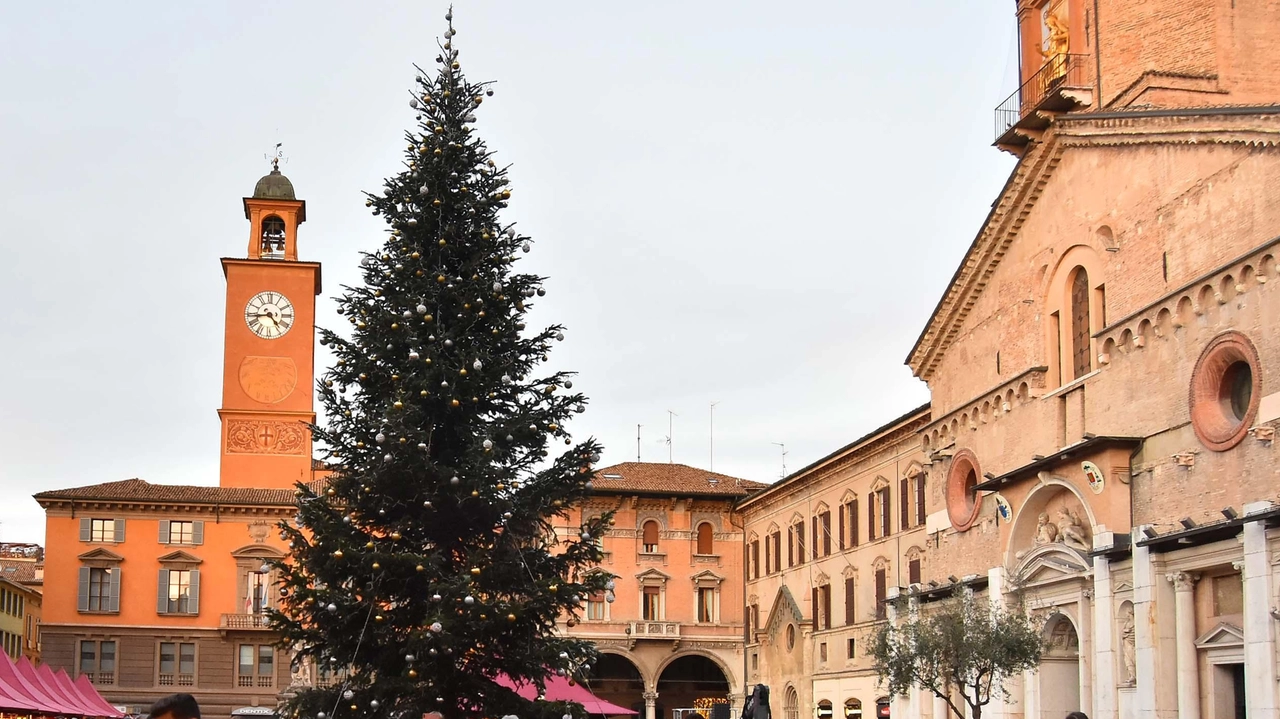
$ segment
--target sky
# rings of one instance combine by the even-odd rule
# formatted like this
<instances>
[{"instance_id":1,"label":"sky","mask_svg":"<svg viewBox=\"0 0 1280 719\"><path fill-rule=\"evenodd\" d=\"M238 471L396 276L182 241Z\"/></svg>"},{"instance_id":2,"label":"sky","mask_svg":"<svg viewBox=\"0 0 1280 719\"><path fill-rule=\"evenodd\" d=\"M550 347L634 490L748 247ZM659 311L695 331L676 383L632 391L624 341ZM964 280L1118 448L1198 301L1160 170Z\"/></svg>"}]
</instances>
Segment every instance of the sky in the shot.
<instances>
[{"instance_id":1,"label":"sky","mask_svg":"<svg viewBox=\"0 0 1280 719\"><path fill-rule=\"evenodd\" d=\"M899 0L892 2L726 0L621 2L460 0L453 9L463 70L472 81L495 80L497 93L479 109L477 131L511 168L514 196L504 216L536 241L518 267L550 278L531 322L568 326L550 365L580 373L574 385L592 400L570 429L605 443L602 465L637 459L655 462L676 461L766 483L797 470L929 400L904 361L1014 163L993 147L993 108L1016 88L1014 3ZM385 225L364 207L362 194L399 169L415 63L431 69L447 5L441 1L312 2L12 3L0 28L0 373L0 541L43 541L44 523L34 492L137 477L156 483L217 484L225 287L218 258L244 255L249 233L240 202L269 167L263 156L282 141L286 173L309 210L299 235L300 258L324 263L318 323L338 328L333 299L343 284L358 283L358 252L379 246Z\"/></svg>"}]
</instances>

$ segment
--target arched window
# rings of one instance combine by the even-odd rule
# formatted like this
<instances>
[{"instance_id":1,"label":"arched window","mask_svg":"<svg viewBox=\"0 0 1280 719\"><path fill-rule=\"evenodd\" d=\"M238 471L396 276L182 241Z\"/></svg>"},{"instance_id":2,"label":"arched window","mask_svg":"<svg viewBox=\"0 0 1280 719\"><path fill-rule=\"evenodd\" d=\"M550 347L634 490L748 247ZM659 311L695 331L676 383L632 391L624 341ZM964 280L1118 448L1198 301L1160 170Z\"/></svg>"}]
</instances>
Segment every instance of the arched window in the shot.
<instances>
[{"instance_id":1,"label":"arched window","mask_svg":"<svg viewBox=\"0 0 1280 719\"><path fill-rule=\"evenodd\" d=\"M272 215L263 219L262 223L261 248L261 256L267 258L283 258L285 249L286 237L285 223L278 216Z\"/></svg>"},{"instance_id":2,"label":"arched window","mask_svg":"<svg viewBox=\"0 0 1280 719\"><path fill-rule=\"evenodd\" d=\"M862 719L862 703L859 699L853 698L845 700L844 707L844 715L845 719Z\"/></svg>"},{"instance_id":3,"label":"arched window","mask_svg":"<svg viewBox=\"0 0 1280 719\"><path fill-rule=\"evenodd\" d=\"M790 686L786 688L784 703L784 719L798 719L799 713L799 705L798 694L795 688Z\"/></svg>"},{"instance_id":4,"label":"arched window","mask_svg":"<svg viewBox=\"0 0 1280 719\"><path fill-rule=\"evenodd\" d=\"M820 700L817 706L817 719L833 719L833 705L831 700Z\"/></svg>"},{"instance_id":5,"label":"arched window","mask_svg":"<svg viewBox=\"0 0 1280 719\"><path fill-rule=\"evenodd\" d=\"M653 520L649 520L644 523L642 527L642 553L658 553L659 526L657 522Z\"/></svg>"},{"instance_id":6,"label":"arched window","mask_svg":"<svg viewBox=\"0 0 1280 719\"><path fill-rule=\"evenodd\" d=\"M697 527L696 554L703 555L713 555L713 526L708 522L703 522Z\"/></svg>"},{"instance_id":7,"label":"arched window","mask_svg":"<svg viewBox=\"0 0 1280 719\"><path fill-rule=\"evenodd\" d=\"M1091 372L1091 342L1089 297L1090 291L1088 275L1084 267L1078 267L1073 275L1070 287L1071 346L1073 369L1073 380Z\"/></svg>"}]
</instances>

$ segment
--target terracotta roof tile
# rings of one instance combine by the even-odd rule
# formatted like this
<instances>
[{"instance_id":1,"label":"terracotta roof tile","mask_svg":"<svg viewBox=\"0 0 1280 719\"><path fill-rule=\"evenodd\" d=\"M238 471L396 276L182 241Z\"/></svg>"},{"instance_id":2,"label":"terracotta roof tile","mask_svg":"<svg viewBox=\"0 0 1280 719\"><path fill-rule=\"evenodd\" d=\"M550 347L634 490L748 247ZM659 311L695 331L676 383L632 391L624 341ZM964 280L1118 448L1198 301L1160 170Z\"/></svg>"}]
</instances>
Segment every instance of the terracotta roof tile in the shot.
<instances>
[{"instance_id":1,"label":"terracotta roof tile","mask_svg":"<svg viewBox=\"0 0 1280 719\"><path fill-rule=\"evenodd\" d=\"M0 577L22 584L29 583L35 581L37 567L36 563L28 561L20 561L0 559Z\"/></svg>"},{"instance_id":2,"label":"terracotta roof tile","mask_svg":"<svg viewBox=\"0 0 1280 719\"><path fill-rule=\"evenodd\" d=\"M742 497L770 485L712 472L682 464L627 462L596 470L593 481L594 493L655 493L669 495L688 495Z\"/></svg>"},{"instance_id":3,"label":"terracotta roof tile","mask_svg":"<svg viewBox=\"0 0 1280 719\"><path fill-rule=\"evenodd\" d=\"M273 506L292 505L297 501L292 489L266 489L205 486L152 484L140 479L129 479L121 481L43 492L33 496L38 502L66 500L173 502L193 504L262 505Z\"/></svg>"}]
</instances>

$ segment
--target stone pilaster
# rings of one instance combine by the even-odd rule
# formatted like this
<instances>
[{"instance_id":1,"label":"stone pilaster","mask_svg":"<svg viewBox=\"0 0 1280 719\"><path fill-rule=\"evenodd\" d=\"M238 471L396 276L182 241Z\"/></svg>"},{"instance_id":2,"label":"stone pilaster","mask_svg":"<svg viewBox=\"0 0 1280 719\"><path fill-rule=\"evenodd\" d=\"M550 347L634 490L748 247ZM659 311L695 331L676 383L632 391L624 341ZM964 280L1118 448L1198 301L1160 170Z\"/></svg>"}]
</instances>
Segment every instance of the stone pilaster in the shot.
<instances>
[{"instance_id":1,"label":"stone pilaster","mask_svg":"<svg viewBox=\"0 0 1280 719\"><path fill-rule=\"evenodd\" d=\"M1116 691L1116 658L1112 616L1114 609L1114 591L1110 559L1100 555L1093 558L1094 581L1093 624L1093 704L1091 716L1097 719L1118 719L1118 705Z\"/></svg>"},{"instance_id":2,"label":"stone pilaster","mask_svg":"<svg viewBox=\"0 0 1280 719\"><path fill-rule=\"evenodd\" d=\"M1244 564L1242 571L1244 602L1244 620L1245 683L1247 715L1252 719L1276 719L1280 714L1277 710L1276 684L1275 633L1271 612L1271 563L1265 535L1266 529L1262 521L1248 521L1243 528L1243 548ZM1269 510L1273 507L1269 501L1245 504L1244 511L1246 516Z\"/></svg>"},{"instance_id":3,"label":"stone pilaster","mask_svg":"<svg viewBox=\"0 0 1280 719\"><path fill-rule=\"evenodd\" d=\"M1177 698L1179 719L1200 719L1200 698L1197 651L1195 645L1196 635L1194 597L1194 587L1199 575L1184 572L1174 572L1165 576L1174 588L1175 598L1176 653L1177 665Z\"/></svg>"},{"instance_id":4,"label":"stone pilaster","mask_svg":"<svg viewBox=\"0 0 1280 719\"><path fill-rule=\"evenodd\" d=\"M644 715L646 719L657 719L656 714L656 702L659 696L657 691L645 692L641 695L644 701L645 709Z\"/></svg>"}]
</instances>

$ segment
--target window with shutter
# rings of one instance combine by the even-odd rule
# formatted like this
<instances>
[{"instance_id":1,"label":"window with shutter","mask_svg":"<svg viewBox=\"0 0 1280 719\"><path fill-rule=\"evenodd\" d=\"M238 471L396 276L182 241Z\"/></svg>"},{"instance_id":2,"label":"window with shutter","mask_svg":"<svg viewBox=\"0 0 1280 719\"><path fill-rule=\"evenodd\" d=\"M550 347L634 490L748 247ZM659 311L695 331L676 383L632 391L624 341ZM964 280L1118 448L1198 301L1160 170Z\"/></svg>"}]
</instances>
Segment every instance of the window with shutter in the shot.
<instances>
[{"instance_id":1,"label":"window with shutter","mask_svg":"<svg viewBox=\"0 0 1280 719\"><path fill-rule=\"evenodd\" d=\"M838 530L839 534L838 543L839 549L842 551L848 547L846 535L846 523L847 505L841 507L838 516Z\"/></svg>"},{"instance_id":2,"label":"window with shutter","mask_svg":"<svg viewBox=\"0 0 1280 719\"><path fill-rule=\"evenodd\" d=\"M887 598L887 570L883 568L875 570L875 598L876 604L875 611L877 620L886 618L886 609L885 602Z\"/></svg>"},{"instance_id":3,"label":"window with shutter","mask_svg":"<svg viewBox=\"0 0 1280 719\"><path fill-rule=\"evenodd\" d=\"M921 526L926 523L926 506L925 502L926 476L923 472L915 477L916 509L916 525Z\"/></svg>"},{"instance_id":4,"label":"window with shutter","mask_svg":"<svg viewBox=\"0 0 1280 719\"><path fill-rule=\"evenodd\" d=\"M910 502L911 498L909 483L907 478L900 479L900 529L904 531L910 528L911 522Z\"/></svg>"},{"instance_id":5,"label":"window with shutter","mask_svg":"<svg viewBox=\"0 0 1280 719\"><path fill-rule=\"evenodd\" d=\"M868 495L868 537L869 541L874 541L877 537L876 512L876 496L874 492Z\"/></svg>"},{"instance_id":6,"label":"window with shutter","mask_svg":"<svg viewBox=\"0 0 1280 719\"><path fill-rule=\"evenodd\" d=\"M659 545L659 526L656 521L650 520L645 522L642 528L642 553L657 553Z\"/></svg>"},{"instance_id":7,"label":"window with shutter","mask_svg":"<svg viewBox=\"0 0 1280 719\"><path fill-rule=\"evenodd\" d=\"M856 622L855 607L855 601L856 597L855 590L855 579L852 577L846 577L845 582L845 625L852 625Z\"/></svg>"},{"instance_id":8,"label":"window with shutter","mask_svg":"<svg viewBox=\"0 0 1280 719\"><path fill-rule=\"evenodd\" d=\"M703 522L697 527L696 553L700 555L711 555L714 553L713 548L713 530L712 525L708 522Z\"/></svg>"},{"instance_id":9,"label":"window with shutter","mask_svg":"<svg viewBox=\"0 0 1280 719\"><path fill-rule=\"evenodd\" d=\"M859 544L859 515L858 502L857 498L853 498L850 503L848 515L849 519L849 525L850 547L857 547Z\"/></svg>"},{"instance_id":10,"label":"window with shutter","mask_svg":"<svg viewBox=\"0 0 1280 719\"><path fill-rule=\"evenodd\" d=\"M891 511L891 505L890 500L891 494L888 487L884 487L878 492L880 505L879 519L880 523L878 536L887 537L892 534L892 529L890 523Z\"/></svg>"},{"instance_id":11,"label":"window with shutter","mask_svg":"<svg viewBox=\"0 0 1280 719\"><path fill-rule=\"evenodd\" d=\"M911 584L919 584L921 581L921 564L920 559L916 558L910 560L908 564L908 582Z\"/></svg>"},{"instance_id":12,"label":"window with shutter","mask_svg":"<svg viewBox=\"0 0 1280 719\"><path fill-rule=\"evenodd\" d=\"M790 527L788 533L788 567L794 566L795 562L795 536L794 527Z\"/></svg>"},{"instance_id":13,"label":"window with shutter","mask_svg":"<svg viewBox=\"0 0 1280 719\"><path fill-rule=\"evenodd\" d=\"M822 604L823 629L831 629L832 625L831 608L831 588L829 584L823 585L821 594Z\"/></svg>"},{"instance_id":14,"label":"window with shutter","mask_svg":"<svg viewBox=\"0 0 1280 719\"><path fill-rule=\"evenodd\" d=\"M797 546L797 563L802 565L805 561L805 526L802 520L793 527Z\"/></svg>"},{"instance_id":15,"label":"window with shutter","mask_svg":"<svg viewBox=\"0 0 1280 719\"><path fill-rule=\"evenodd\" d=\"M760 575L760 544L759 540L754 540L751 545L752 567L753 577L758 578Z\"/></svg>"},{"instance_id":16,"label":"window with shutter","mask_svg":"<svg viewBox=\"0 0 1280 719\"><path fill-rule=\"evenodd\" d=\"M820 591L818 587L814 587L811 591L812 630L816 631L821 628L820 617Z\"/></svg>"},{"instance_id":17,"label":"window with shutter","mask_svg":"<svg viewBox=\"0 0 1280 719\"><path fill-rule=\"evenodd\" d=\"M772 559L772 536L766 536L764 547L765 547L765 558L764 562L765 568L765 573L768 574L773 572Z\"/></svg>"},{"instance_id":18,"label":"window with shutter","mask_svg":"<svg viewBox=\"0 0 1280 719\"><path fill-rule=\"evenodd\" d=\"M170 544L170 520L159 520L159 544Z\"/></svg>"},{"instance_id":19,"label":"window with shutter","mask_svg":"<svg viewBox=\"0 0 1280 719\"><path fill-rule=\"evenodd\" d=\"M781 567L781 532L780 530L774 533L774 571L780 571Z\"/></svg>"},{"instance_id":20,"label":"window with shutter","mask_svg":"<svg viewBox=\"0 0 1280 719\"><path fill-rule=\"evenodd\" d=\"M811 520L812 530L811 535L812 545L812 559L817 560L820 556L819 550L820 546L820 522L819 517L815 515Z\"/></svg>"},{"instance_id":21,"label":"window with shutter","mask_svg":"<svg viewBox=\"0 0 1280 719\"><path fill-rule=\"evenodd\" d=\"M820 515L821 532L823 544L823 556L829 556L832 550L831 533L831 515L828 510Z\"/></svg>"}]
</instances>

